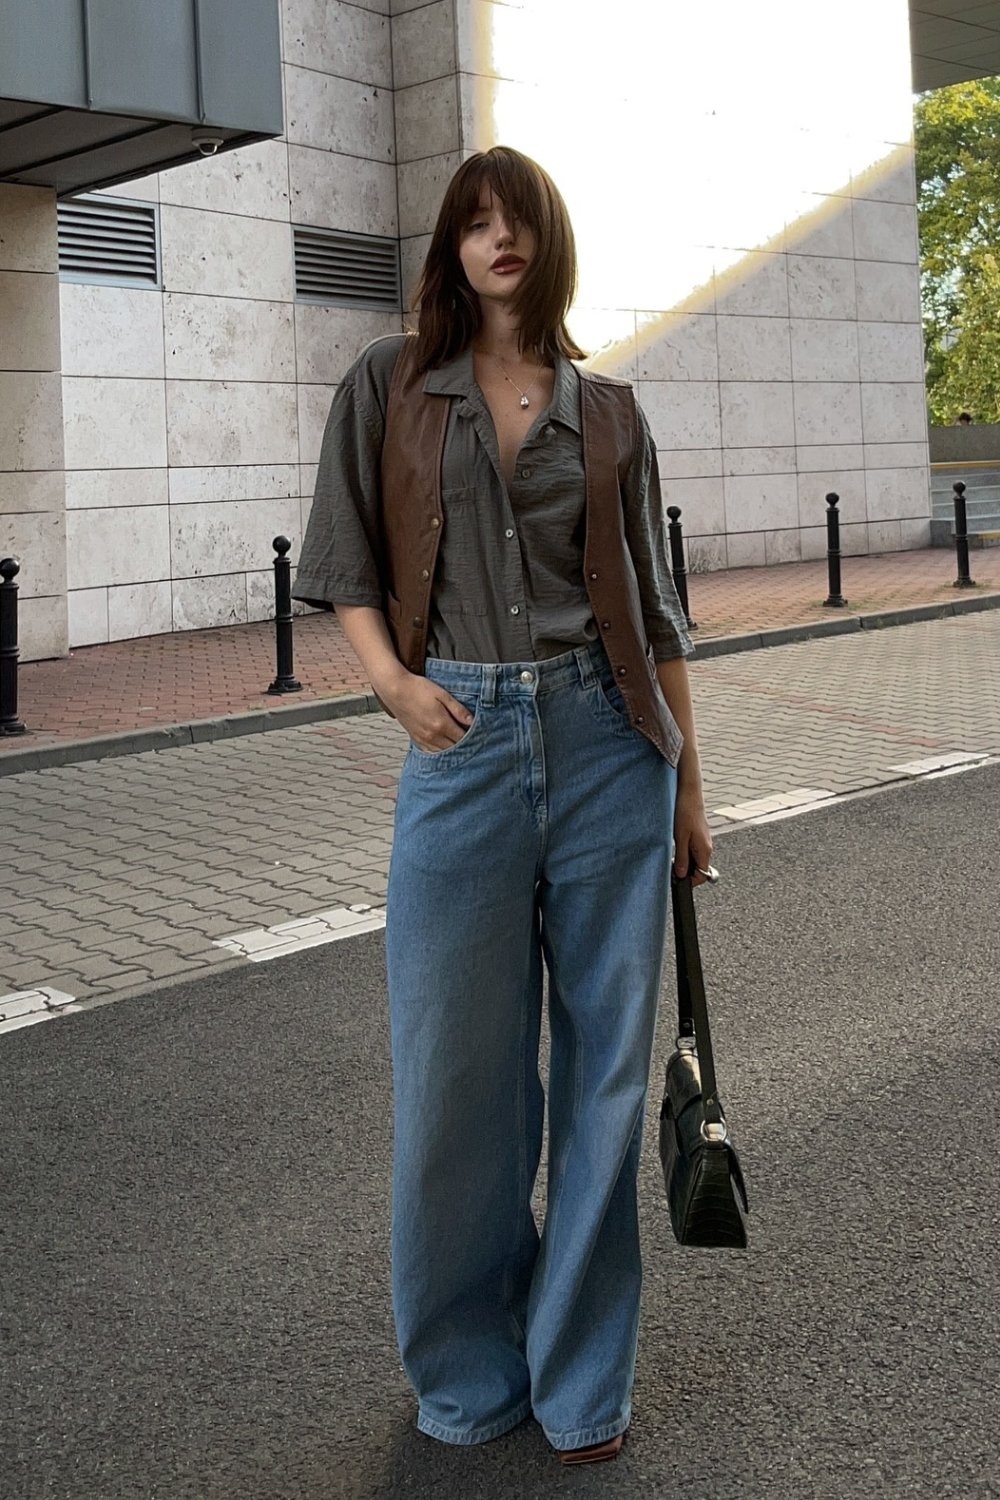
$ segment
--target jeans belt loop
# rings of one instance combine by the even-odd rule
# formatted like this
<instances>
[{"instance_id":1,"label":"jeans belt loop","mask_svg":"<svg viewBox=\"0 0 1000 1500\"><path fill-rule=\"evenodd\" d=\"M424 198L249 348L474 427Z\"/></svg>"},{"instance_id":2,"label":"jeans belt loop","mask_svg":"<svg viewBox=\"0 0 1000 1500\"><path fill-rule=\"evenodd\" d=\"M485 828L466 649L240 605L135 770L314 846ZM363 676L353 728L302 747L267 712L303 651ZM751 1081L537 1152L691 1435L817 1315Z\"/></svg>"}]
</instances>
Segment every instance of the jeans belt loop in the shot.
<instances>
[{"instance_id":1,"label":"jeans belt loop","mask_svg":"<svg viewBox=\"0 0 1000 1500\"><path fill-rule=\"evenodd\" d=\"M492 707L496 704L497 690L497 664L488 663L483 666L482 694L481 701L484 706Z\"/></svg>"},{"instance_id":2,"label":"jeans belt loop","mask_svg":"<svg viewBox=\"0 0 1000 1500\"><path fill-rule=\"evenodd\" d=\"M587 687L595 680L594 662L588 647L580 647L575 650L575 654L579 673L582 686Z\"/></svg>"}]
</instances>

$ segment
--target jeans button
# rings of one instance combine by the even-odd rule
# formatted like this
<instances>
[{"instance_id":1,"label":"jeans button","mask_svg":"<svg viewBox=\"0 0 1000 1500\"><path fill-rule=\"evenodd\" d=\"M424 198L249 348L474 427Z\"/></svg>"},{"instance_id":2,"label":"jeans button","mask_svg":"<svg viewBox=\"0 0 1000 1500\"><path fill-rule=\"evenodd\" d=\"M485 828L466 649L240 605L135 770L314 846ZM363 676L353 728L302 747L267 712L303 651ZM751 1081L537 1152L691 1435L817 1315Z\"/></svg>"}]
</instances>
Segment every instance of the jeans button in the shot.
<instances>
[{"instance_id":1,"label":"jeans button","mask_svg":"<svg viewBox=\"0 0 1000 1500\"><path fill-rule=\"evenodd\" d=\"M520 673L520 681L526 685L534 682L534 675L530 670L525 670Z\"/></svg>"}]
</instances>

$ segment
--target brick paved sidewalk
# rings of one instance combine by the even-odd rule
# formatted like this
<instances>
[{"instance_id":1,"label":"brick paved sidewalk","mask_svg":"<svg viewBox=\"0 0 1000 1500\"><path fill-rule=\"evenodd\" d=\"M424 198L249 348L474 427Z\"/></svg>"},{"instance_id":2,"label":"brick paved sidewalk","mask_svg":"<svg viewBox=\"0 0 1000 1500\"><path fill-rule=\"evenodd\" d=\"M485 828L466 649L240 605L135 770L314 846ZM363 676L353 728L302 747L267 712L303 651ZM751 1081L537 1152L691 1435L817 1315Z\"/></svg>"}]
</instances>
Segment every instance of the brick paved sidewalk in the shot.
<instances>
[{"instance_id":1,"label":"brick paved sidewalk","mask_svg":"<svg viewBox=\"0 0 1000 1500\"><path fill-rule=\"evenodd\" d=\"M67 1004L145 992L152 985L250 959L255 962L377 924L386 894L397 779L408 745L400 724L378 713L140 754L70 764L0 778L0 818L11 833L0 868L0 1052L4 1033L64 1013ZM692 671L710 821L720 833L762 814L783 817L853 793L1000 758L1000 610L695 661ZM915 858L935 857L914 828Z\"/></svg>"},{"instance_id":2,"label":"brick paved sidewalk","mask_svg":"<svg viewBox=\"0 0 1000 1500\"><path fill-rule=\"evenodd\" d=\"M275 673L273 626L269 623L172 634L75 649L68 658L21 665L19 683L19 712L31 733L0 740L0 754L134 731L284 708L366 692L366 681L334 617L310 614L295 624L295 669L304 691L283 698L265 692ZM867 615L925 605L946 605L1000 592L1000 549L975 552L971 563L976 590L955 590L955 557L949 549L928 550L868 557L848 557L843 560L843 588L849 603L845 612L823 609L828 584L825 561L731 570L690 577L690 605L698 642L728 636L828 622L844 615Z\"/></svg>"}]
</instances>

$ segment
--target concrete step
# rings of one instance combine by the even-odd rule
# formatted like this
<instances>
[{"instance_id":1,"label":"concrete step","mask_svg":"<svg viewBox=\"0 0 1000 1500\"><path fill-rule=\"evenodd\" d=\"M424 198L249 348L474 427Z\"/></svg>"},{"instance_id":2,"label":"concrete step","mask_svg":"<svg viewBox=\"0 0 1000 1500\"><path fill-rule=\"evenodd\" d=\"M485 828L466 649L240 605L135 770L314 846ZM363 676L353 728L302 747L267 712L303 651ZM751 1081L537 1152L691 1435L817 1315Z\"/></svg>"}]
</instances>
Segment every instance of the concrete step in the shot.
<instances>
[{"instance_id":1,"label":"concrete step","mask_svg":"<svg viewBox=\"0 0 1000 1500\"><path fill-rule=\"evenodd\" d=\"M972 467L966 468L941 466L931 470L931 492L935 507L940 499L951 503L954 482L959 481L964 483L967 504L980 501L995 502L996 508L1000 512L1000 466L991 466L981 468Z\"/></svg>"},{"instance_id":2,"label":"concrete step","mask_svg":"<svg viewBox=\"0 0 1000 1500\"><path fill-rule=\"evenodd\" d=\"M966 497L976 496L981 497L1000 496L1000 478L991 478L987 480L964 480ZM932 482L931 493L935 496L953 495L953 483Z\"/></svg>"},{"instance_id":3,"label":"concrete step","mask_svg":"<svg viewBox=\"0 0 1000 1500\"><path fill-rule=\"evenodd\" d=\"M971 499L966 495L966 514L969 522L991 519L1000 515L1000 494L994 499ZM932 497L932 515L943 518L952 518L954 514L954 497Z\"/></svg>"},{"instance_id":4,"label":"concrete step","mask_svg":"<svg viewBox=\"0 0 1000 1500\"><path fill-rule=\"evenodd\" d=\"M991 547L1000 547L1000 516L993 516L989 526L977 526L974 530L970 524L967 534L970 550ZM955 541L953 520L936 517L931 518L931 547L954 547Z\"/></svg>"}]
</instances>

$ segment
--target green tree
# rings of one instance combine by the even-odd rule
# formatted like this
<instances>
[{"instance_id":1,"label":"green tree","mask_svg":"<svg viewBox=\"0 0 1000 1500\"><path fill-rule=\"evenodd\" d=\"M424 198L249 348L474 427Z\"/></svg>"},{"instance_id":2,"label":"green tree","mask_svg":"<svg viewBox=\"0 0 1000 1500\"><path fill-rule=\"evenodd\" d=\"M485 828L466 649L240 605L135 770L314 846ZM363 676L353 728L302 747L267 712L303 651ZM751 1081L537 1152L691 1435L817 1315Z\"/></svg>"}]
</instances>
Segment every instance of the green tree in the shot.
<instances>
[{"instance_id":1,"label":"green tree","mask_svg":"<svg viewBox=\"0 0 1000 1500\"><path fill-rule=\"evenodd\" d=\"M947 423L967 409L978 422L1000 422L1000 78L958 84L923 95L917 103L915 117L918 205L922 252L922 299L927 361L928 397L932 420Z\"/></svg>"}]
</instances>

